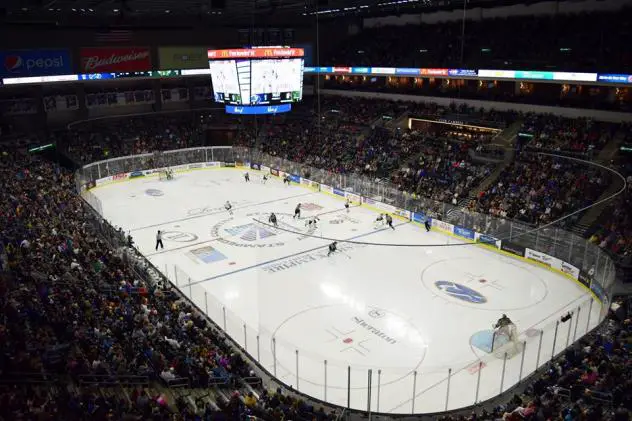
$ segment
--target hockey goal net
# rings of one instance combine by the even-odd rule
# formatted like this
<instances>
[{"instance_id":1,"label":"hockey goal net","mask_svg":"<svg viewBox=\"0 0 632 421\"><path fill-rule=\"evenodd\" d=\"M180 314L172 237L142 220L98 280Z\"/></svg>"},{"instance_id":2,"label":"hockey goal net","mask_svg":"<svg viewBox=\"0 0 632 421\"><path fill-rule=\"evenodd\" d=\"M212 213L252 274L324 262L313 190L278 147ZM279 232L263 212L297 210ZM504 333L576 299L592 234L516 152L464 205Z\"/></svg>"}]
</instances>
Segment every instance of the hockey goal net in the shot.
<instances>
[{"instance_id":1,"label":"hockey goal net","mask_svg":"<svg viewBox=\"0 0 632 421\"><path fill-rule=\"evenodd\" d=\"M162 168L158 170L158 176L160 181L164 181L173 179L173 170L172 170L168 168Z\"/></svg>"},{"instance_id":2,"label":"hockey goal net","mask_svg":"<svg viewBox=\"0 0 632 421\"><path fill-rule=\"evenodd\" d=\"M510 358L518 354L522 351L523 345L519 340L516 325L512 323L495 329L492 336L491 353L499 358L505 358L505 355Z\"/></svg>"}]
</instances>

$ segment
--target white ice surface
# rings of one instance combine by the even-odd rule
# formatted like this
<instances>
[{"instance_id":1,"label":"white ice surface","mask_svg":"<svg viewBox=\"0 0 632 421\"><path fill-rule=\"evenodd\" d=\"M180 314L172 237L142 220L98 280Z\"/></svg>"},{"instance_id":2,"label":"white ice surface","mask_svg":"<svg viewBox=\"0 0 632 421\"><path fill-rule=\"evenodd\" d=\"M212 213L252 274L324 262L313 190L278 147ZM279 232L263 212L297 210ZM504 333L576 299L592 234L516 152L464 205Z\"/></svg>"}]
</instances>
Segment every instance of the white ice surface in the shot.
<instances>
[{"instance_id":1,"label":"white ice surface","mask_svg":"<svg viewBox=\"0 0 632 421\"><path fill-rule=\"evenodd\" d=\"M202 310L206 312L269 371L286 383L316 398L347 406L348 367L351 366L350 401L353 408L367 409L368 370L372 370L371 411L404 413L441 411L451 409L474 404L478 384L478 402L491 397L510 387L523 377L564 348L568 340L579 337L598 322L599 304L574 282L534 264L502 255L479 246L465 245L452 237L397 219L395 230L374 227L375 212L359 206L345 212L342 200L295 185L288 187L273 177L263 186L259 172L251 171L251 182L246 184L239 169L216 169L179 174L169 182L147 177L94 189L101 202L105 218L131 232L140 251L171 279ZM521 341L526 341L526 351L506 361L472 346L470 340L474 333L488 329L505 312L517 325ZM472 303L455 298L434 285L440 280L456 282L477 291L486 298L486 303ZM328 238L374 243L435 245L431 247L392 247L340 242L341 252L326 258ZM556 321L569 310L577 314L570 323L560 324L554 341ZM154 250L156 230L165 231L165 250ZM278 215L280 231L256 221L266 222L271 211ZM320 215L319 227L313 231L304 226L309 215ZM294 207L300 202L304 208L301 220L293 220ZM222 208L227 199L234 205L234 218Z\"/></svg>"}]
</instances>

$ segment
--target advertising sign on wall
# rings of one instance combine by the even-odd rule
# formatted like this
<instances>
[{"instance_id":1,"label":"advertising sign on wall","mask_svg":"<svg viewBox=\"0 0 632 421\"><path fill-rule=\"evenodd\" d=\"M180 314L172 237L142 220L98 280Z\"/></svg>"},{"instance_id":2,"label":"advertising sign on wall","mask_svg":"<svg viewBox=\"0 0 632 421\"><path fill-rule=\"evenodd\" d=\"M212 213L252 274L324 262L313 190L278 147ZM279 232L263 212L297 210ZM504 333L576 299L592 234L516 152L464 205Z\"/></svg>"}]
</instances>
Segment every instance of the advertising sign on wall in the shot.
<instances>
[{"instance_id":1,"label":"advertising sign on wall","mask_svg":"<svg viewBox=\"0 0 632 421\"><path fill-rule=\"evenodd\" d=\"M454 225L450 224L436 219L432 219L432 226L444 231L451 233L453 233Z\"/></svg>"},{"instance_id":2,"label":"advertising sign on wall","mask_svg":"<svg viewBox=\"0 0 632 421\"><path fill-rule=\"evenodd\" d=\"M68 50L62 49L57 49L53 50L28 50L6 51L0 52L0 59L2 63L0 70L0 76L7 77L55 75L72 73L71 58Z\"/></svg>"},{"instance_id":3,"label":"advertising sign on wall","mask_svg":"<svg viewBox=\"0 0 632 421\"><path fill-rule=\"evenodd\" d=\"M558 259L545 253L540 252L526 247L525 252L525 258L536 261L548 266L558 269L561 268L561 260Z\"/></svg>"},{"instance_id":4,"label":"advertising sign on wall","mask_svg":"<svg viewBox=\"0 0 632 421\"><path fill-rule=\"evenodd\" d=\"M475 239L475 233L471 229L455 226L454 229L454 233L459 236L465 238L473 240Z\"/></svg>"},{"instance_id":5,"label":"advertising sign on wall","mask_svg":"<svg viewBox=\"0 0 632 421\"><path fill-rule=\"evenodd\" d=\"M194 69L207 68L208 66L207 49L203 47L162 47L158 49L159 67L161 69L167 70L178 69Z\"/></svg>"},{"instance_id":6,"label":"advertising sign on wall","mask_svg":"<svg viewBox=\"0 0 632 421\"><path fill-rule=\"evenodd\" d=\"M150 49L146 47L96 47L94 48L83 48L80 50L81 64L81 71L87 73L110 72L119 72L142 71L151 70L152 65Z\"/></svg>"},{"instance_id":7,"label":"advertising sign on wall","mask_svg":"<svg viewBox=\"0 0 632 421\"><path fill-rule=\"evenodd\" d=\"M496 238L487 234L484 234L476 233L475 236L476 241L487 244L491 245L495 245L498 246L497 242L499 242L500 241Z\"/></svg>"},{"instance_id":8,"label":"advertising sign on wall","mask_svg":"<svg viewBox=\"0 0 632 421\"><path fill-rule=\"evenodd\" d=\"M501 243L501 250L508 252L521 257L524 257L525 253L525 247L505 240L504 239Z\"/></svg>"},{"instance_id":9,"label":"advertising sign on wall","mask_svg":"<svg viewBox=\"0 0 632 421\"><path fill-rule=\"evenodd\" d=\"M426 219L426 217L424 213L420 212L414 212L412 215L412 220L415 222L420 223L424 223Z\"/></svg>"},{"instance_id":10,"label":"advertising sign on wall","mask_svg":"<svg viewBox=\"0 0 632 421\"><path fill-rule=\"evenodd\" d=\"M572 276L573 278L578 279L579 275L579 269L573 265L570 264L565 262L561 262L561 266L560 270L563 272L568 274Z\"/></svg>"}]
</instances>

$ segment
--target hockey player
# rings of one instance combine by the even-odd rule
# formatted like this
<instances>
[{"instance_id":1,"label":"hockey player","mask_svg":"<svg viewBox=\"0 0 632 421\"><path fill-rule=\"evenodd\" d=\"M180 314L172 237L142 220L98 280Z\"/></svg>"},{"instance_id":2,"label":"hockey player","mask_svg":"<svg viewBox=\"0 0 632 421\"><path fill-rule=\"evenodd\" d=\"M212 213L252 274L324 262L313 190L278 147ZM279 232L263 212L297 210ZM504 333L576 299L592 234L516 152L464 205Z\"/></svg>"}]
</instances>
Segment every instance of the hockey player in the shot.
<instances>
[{"instance_id":1,"label":"hockey player","mask_svg":"<svg viewBox=\"0 0 632 421\"><path fill-rule=\"evenodd\" d=\"M277 222L277 218L274 212L272 212L269 217L268 222L275 226L273 227L278 227Z\"/></svg>"},{"instance_id":2,"label":"hockey player","mask_svg":"<svg viewBox=\"0 0 632 421\"><path fill-rule=\"evenodd\" d=\"M232 208L232 204L228 201L227 200L224 206L227 212L232 216L233 214Z\"/></svg>"},{"instance_id":3,"label":"hockey player","mask_svg":"<svg viewBox=\"0 0 632 421\"><path fill-rule=\"evenodd\" d=\"M290 178L287 174L283 179L283 183L288 185L289 186L291 182Z\"/></svg>"},{"instance_id":4,"label":"hockey player","mask_svg":"<svg viewBox=\"0 0 632 421\"><path fill-rule=\"evenodd\" d=\"M494 326L494 328L499 329L501 328L509 325L513 323L512 322L506 315L507 314L502 314L502 316L497 322Z\"/></svg>"},{"instance_id":5,"label":"hockey player","mask_svg":"<svg viewBox=\"0 0 632 421\"><path fill-rule=\"evenodd\" d=\"M314 225L315 229L317 226L317 222L320 221L318 217L316 216L312 216L305 222L305 226L310 226Z\"/></svg>"},{"instance_id":6,"label":"hockey player","mask_svg":"<svg viewBox=\"0 0 632 421\"><path fill-rule=\"evenodd\" d=\"M245 181L248 182L250 181L250 177L248 172L247 171L244 175Z\"/></svg>"},{"instance_id":7,"label":"hockey player","mask_svg":"<svg viewBox=\"0 0 632 421\"><path fill-rule=\"evenodd\" d=\"M515 339L515 327L512 321L504 313L502 316L493 327L494 327L497 335L501 335L505 336L509 339Z\"/></svg>"},{"instance_id":8,"label":"hockey player","mask_svg":"<svg viewBox=\"0 0 632 421\"><path fill-rule=\"evenodd\" d=\"M349 198L347 198L344 206L345 206L347 214L349 212L350 202Z\"/></svg>"},{"instance_id":9,"label":"hockey player","mask_svg":"<svg viewBox=\"0 0 632 421\"><path fill-rule=\"evenodd\" d=\"M337 242L334 242L329 245L329 249L327 257L328 257L337 250Z\"/></svg>"},{"instance_id":10,"label":"hockey player","mask_svg":"<svg viewBox=\"0 0 632 421\"><path fill-rule=\"evenodd\" d=\"M375 226L376 228L384 224L384 216L381 212L376 219L375 222Z\"/></svg>"},{"instance_id":11,"label":"hockey player","mask_svg":"<svg viewBox=\"0 0 632 421\"><path fill-rule=\"evenodd\" d=\"M267 175L265 174L264 174L261 181L262 184L266 184L266 183L268 179Z\"/></svg>"},{"instance_id":12,"label":"hockey player","mask_svg":"<svg viewBox=\"0 0 632 421\"><path fill-rule=\"evenodd\" d=\"M428 218L426 218L424 222L424 225L427 232L429 232L431 230L431 226L430 219Z\"/></svg>"},{"instance_id":13,"label":"hockey player","mask_svg":"<svg viewBox=\"0 0 632 421\"><path fill-rule=\"evenodd\" d=\"M387 225L394 230L395 230L394 226L393 225L393 221L391 215L387 214L385 214L386 222Z\"/></svg>"},{"instance_id":14,"label":"hockey player","mask_svg":"<svg viewBox=\"0 0 632 421\"><path fill-rule=\"evenodd\" d=\"M296 219L298 217L299 220L301 217L301 205L300 203L296 206L293 218L294 219Z\"/></svg>"},{"instance_id":15,"label":"hockey player","mask_svg":"<svg viewBox=\"0 0 632 421\"><path fill-rule=\"evenodd\" d=\"M156 244L155 249L157 252L159 245L161 249L164 249L164 247L162 239L162 232L159 230L158 229L156 236Z\"/></svg>"}]
</instances>

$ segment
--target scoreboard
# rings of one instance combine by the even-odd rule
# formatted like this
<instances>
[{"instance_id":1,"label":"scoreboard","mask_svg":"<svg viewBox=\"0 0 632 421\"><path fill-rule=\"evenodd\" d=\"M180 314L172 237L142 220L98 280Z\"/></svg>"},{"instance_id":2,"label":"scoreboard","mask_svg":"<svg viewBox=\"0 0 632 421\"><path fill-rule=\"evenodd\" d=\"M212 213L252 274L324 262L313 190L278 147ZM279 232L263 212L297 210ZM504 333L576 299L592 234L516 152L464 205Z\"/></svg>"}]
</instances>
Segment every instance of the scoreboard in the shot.
<instances>
[{"instance_id":1,"label":"scoreboard","mask_svg":"<svg viewBox=\"0 0 632 421\"><path fill-rule=\"evenodd\" d=\"M304 49L285 47L254 47L246 49L208 50L208 57L213 89L214 100L219 103L235 106L264 106L295 103L302 100L304 61Z\"/></svg>"}]
</instances>

